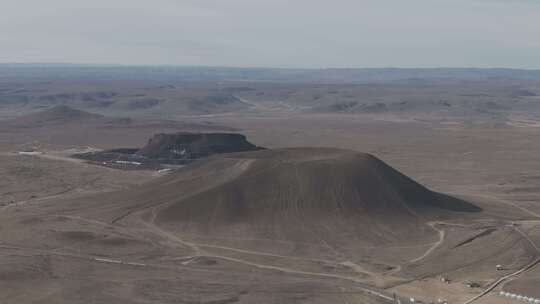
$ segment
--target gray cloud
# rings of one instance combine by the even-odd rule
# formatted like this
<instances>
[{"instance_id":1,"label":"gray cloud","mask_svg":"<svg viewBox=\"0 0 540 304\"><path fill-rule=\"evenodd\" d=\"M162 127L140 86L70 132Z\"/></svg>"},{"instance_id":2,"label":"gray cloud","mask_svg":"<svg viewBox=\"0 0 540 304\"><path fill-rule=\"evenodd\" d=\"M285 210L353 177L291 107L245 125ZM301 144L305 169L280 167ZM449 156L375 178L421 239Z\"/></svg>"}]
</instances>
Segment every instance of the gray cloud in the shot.
<instances>
[{"instance_id":1,"label":"gray cloud","mask_svg":"<svg viewBox=\"0 0 540 304\"><path fill-rule=\"evenodd\" d=\"M0 0L0 62L58 62L246 66L309 67L412 67L457 66L540 68L540 1L526 0L505 1L501 0L324 0L95 0L91 1L73 0Z\"/></svg>"}]
</instances>

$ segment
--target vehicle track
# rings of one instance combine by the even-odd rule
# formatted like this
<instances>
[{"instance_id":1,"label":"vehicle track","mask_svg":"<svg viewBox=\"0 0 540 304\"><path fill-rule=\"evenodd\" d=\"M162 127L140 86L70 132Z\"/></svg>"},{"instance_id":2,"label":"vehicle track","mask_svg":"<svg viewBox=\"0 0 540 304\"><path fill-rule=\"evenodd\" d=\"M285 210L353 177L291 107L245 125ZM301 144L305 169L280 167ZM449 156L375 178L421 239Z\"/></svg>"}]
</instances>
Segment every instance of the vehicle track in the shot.
<instances>
[{"instance_id":1,"label":"vehicle track","mask_svg":"<svg viewBox=\"0 0 540 304\"><path fill-rule=\"evenodd\" d=\"M228 257L221 255L210 254L200 248L205 246L195 243L186 241L171 233L160 228L154 223L157 213L158 205L152 209L152 215L149 222L144 221L140 216L138 218L142 223L146 227L156 234L184 247L188 247L194 250L195 254L190 258L203 257L225 260L267 270L272 270L290 274L312 276L346 280L361 284L360 288L366 293L373 295L386 300L393 300L392 297L366 284L358 278L350 276L313 272L301 271L286 267L281 267L257 263L241 259Z\"/></svg>"},{"instance_id":2,"label":"vehicle track","mask_svg":"<svg viewBox=\"0 0 540 304\"><path fill-rule=\"evenodd\" d=\"M440 222L431 222L427 224L439 233L439 240L432 245L426 252L420 256L414 259L408 261L408 263L414 263L424 259L425 258L435 250L444 242L446 235L446 231L443 229L439 229L435 226L438 224L444 224Z\"/></svg>"}]
</instances>

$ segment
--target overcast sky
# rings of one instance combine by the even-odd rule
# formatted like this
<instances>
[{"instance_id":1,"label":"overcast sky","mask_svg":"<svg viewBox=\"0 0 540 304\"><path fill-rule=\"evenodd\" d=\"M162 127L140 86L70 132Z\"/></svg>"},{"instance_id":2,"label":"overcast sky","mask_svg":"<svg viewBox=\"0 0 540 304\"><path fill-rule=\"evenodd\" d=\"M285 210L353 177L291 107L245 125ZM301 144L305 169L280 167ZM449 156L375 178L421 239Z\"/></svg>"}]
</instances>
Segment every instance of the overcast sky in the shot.
<instances>
[{"instance_id":1,"label":"overcast sky","mask_svg":"<svg viewBox=\"0 0 540 304\"><path fill-rule=\"evenodd\" d=\"M152 65L156 64L257 67L496 67L540 68L540 0L95 0L0 0L0 62L112 63Z\"/></svg>"}]
</instances>

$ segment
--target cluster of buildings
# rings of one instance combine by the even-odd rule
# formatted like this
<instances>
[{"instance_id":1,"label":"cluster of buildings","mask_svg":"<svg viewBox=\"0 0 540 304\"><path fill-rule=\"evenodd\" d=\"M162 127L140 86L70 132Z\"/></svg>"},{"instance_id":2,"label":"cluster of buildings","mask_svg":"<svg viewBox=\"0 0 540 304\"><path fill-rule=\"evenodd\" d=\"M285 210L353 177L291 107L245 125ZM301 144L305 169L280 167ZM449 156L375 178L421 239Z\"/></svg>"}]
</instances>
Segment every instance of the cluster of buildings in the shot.
<instances>
[{"instance_id":1,"label":"cluster of buildings","mask_svg":"<svg viewBox=\"0 0 540 304\"><path fill-rule=\"evenodd\" d=\"M408 299L407 299L409 304L422 304L425 303L412 297ZM436 303L432 302L428 303L431 304L448 304L448 301L441 298L439 298ZM401 304L402 304L402 301L398 299L396 300L398 301L394 301L394 303Z\"/></svg>"},{"instance_id":2,"label":"cluster of buildings","mask_svg":"<svg viewBox=\"0 0 540 304\"><path fill-rule=\"evenodd\" d=\"M524 296L512 293L501 291L499 292L499 296L515 300L524 302L530 304L540 304L540 299L529 297Z\"/></svg>"}]
</instances>

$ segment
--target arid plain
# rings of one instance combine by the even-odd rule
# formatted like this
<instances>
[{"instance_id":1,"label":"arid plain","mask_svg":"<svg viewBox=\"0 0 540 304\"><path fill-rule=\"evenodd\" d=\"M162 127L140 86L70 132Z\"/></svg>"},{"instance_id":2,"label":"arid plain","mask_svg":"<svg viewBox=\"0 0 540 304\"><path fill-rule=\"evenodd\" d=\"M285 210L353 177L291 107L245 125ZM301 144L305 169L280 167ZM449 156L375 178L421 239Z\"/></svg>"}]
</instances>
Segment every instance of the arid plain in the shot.
<instances>
[{"instance_id":1,"label":"arid plain","mask_svg":"<svg viewBox=\"0 0 540 304\"><path fill-rule=\"evenodd\" d=\"M335 81L287 79L167 79L110 79L106 81L79 76L69 80L43 75L18 75L10 71L3 74L0 85L0 303L391 303L395 296L402 302L493 303L520 302L498 296L500 290L540 299L540 114L540 82L528 79L456 76L450 79L437 78L347 82L347 73ZM70 157L77 153L110 149L143 147L153 134L180 132L232 132L244 134L250 142L267 150L214 155L168 171L111 168Z\"/></svg>"}]
</instances>

